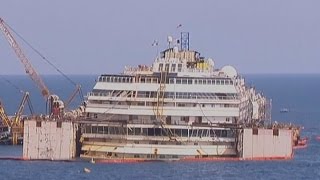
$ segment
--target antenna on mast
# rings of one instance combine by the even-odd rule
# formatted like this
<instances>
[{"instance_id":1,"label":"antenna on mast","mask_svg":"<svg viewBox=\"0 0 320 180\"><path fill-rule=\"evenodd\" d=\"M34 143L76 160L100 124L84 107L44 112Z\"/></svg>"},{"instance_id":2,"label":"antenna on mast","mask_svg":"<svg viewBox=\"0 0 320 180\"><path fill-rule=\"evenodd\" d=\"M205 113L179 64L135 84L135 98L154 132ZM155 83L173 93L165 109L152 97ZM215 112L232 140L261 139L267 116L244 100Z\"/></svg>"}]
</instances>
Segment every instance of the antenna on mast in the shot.
<instances>
[{"instance_id":1,"label":"antenna on mast","mask_svg":"<svg viewBox=\"0 0 320 180\"><path fill-rule=\"evenodd\" d=\"M189 49L189 32L181 32L181 42L180 40L181 44L181 50L184 51L188 51Z\"/></svg>"}]
</instances>

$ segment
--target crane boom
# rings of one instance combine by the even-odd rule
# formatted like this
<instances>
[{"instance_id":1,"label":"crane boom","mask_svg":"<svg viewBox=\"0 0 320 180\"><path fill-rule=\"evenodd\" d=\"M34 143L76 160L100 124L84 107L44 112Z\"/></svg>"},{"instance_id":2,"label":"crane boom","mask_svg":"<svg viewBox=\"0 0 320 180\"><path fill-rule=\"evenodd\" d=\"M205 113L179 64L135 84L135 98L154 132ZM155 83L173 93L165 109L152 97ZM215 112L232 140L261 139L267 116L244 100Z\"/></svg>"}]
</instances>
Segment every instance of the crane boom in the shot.
<instances>
[{"instance_id":1,"label":"crane boom","mask_svg":"<svg viewBox=\"0 0 320 180\"><path fill-rule=\"evenodd\" d=\"M8 127L11 127L12 123L6 113L1 101L0 102L0 119L2 119L2 124L3 124Z\"/></svg>"},{"instance_id":2,"label":"crane boom","mask_svg":"<svg viewBox=\"0 0 320 180\"><path fill-rule=\"evenodd\" d=\"M21 101L17 112L16 113L16 114L13 120L12 121L12 126L20 126L20 124L21 120L20 120L26 104L27 102L28 104L31 115L33 115L33 108L29 97L29 93L27 92L25 92L23 97Z\"/></svg>"},{"instance_id":3,"label":"crane boom","mask_svg":"<svg viewBox=\"0 0 320 180\"><path fill-rule=\"evenodd\" d=\"M51 93L46 85L42 79L33 67L28 59L25 55L17 42L14 38L10 31L11 30L15 33L21 38L21 36L14 31L1 17L0 20L0 28L10 45L13 49L15 53L18 57L21 62L24 66L26 72L35 83L47 103L46 108L47 106L47 111L49 115L55 118L60 118L64 116L65 114L65 106L63 101L56 95ZM36 51L38 55L39 55L58 71L60 73L75 85L75 83L50 62L47 59L31 46L32 49ZM80 96L82 96L81 86L77 86L77 89L67 102L67 106L73 99L77 92L79 92ZM27 100L29 103L28 94L26 94L26 95L21 105L22 105L22 109L24 108L24 104ZM13 123L17 123L19 122L17 118L17 116ZM28 43L22 38L24 42L26 42L30 47L30 44ZM16 113L19 115L20 110Z\"/></svg>"},{"instance_id":4,"label":"crane boom","mask_svg":"<svg viewBox=\"0 0 320 180\"><path fill-rule=\"evenodd\" d=\"M24 66L26 72L30 77L36 84L37 86L41 91L42 96L46 99L50 96L50 94L49 90L41 78L35 70L31 64L28 59L25 55L20 47L10 32L8 26L7 28L6 24L2 18L0 18L0 28L10 45L13 49L16 54Z\"/></svg>"}]
</instances>

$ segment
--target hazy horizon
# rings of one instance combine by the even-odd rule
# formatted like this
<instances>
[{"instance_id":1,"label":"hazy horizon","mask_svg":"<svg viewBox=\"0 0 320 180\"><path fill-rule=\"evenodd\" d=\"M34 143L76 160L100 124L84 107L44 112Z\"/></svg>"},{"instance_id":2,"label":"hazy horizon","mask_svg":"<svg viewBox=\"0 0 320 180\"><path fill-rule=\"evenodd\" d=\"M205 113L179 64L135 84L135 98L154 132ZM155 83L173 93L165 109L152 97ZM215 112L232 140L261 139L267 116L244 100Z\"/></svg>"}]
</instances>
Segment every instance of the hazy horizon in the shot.
<instances>
[{"instance_id":1,"label":"hazy horizon","mask_svg":"<svg viewBox=\"0 0 320 180\"><path fill-rule=\"evenodd\" d=\"M200 52L202 56L213 58L217 69L227 65L233 65L240 74L318 74L320 63L320 13L318 9L320 1L282 0L284 1L270 0L265 2L251 0L235 1L169 1L149 1L145 0L137 1L105 1L101 0L91 1L78 0L62 1L34 0L26 1L12 0L2 2L0 9L0 16L30 43L62 71L66 74L90 74L94 75L123 72L124 66L136 66L140 64L151 65L157 53L157 49L151 45L154 40L159 40L159 50L165 49L167 35L178 36L180 31L190 31L190 48ZM1 32L0 39L0 74L4 75L9 74L25 74L23 67ZM34 67L41 74L58 74L56 70L46 63L15 35L14 36ZM181 23L182 27L176 28Z\"/></svg>"}]
</instances>

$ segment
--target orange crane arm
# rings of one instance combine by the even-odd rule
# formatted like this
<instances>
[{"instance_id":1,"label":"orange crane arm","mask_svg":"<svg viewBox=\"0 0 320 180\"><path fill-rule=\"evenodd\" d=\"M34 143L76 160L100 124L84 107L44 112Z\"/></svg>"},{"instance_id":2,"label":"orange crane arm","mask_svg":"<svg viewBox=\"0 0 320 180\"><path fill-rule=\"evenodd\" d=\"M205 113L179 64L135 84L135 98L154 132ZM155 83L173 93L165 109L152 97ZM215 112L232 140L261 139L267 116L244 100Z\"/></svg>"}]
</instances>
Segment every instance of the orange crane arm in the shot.
<instances>
[{"instance_id":1,"label":"orange crane arm","mask_svg":"<svg viewBox=\"0 0 320 180\"><path fill-rule=\"evenodd\" d=\"M35 70L27 58L18 44L10 32L8 26L7 28L6 24L1 17L0 20L0 28L10 45L13 49L16 54L24 66L26 72L30 77L36 84L37 86L41 91L42 96L46 99L50 96L50 94L49 90L41 78Z\"/></svg>"}]
</instances>

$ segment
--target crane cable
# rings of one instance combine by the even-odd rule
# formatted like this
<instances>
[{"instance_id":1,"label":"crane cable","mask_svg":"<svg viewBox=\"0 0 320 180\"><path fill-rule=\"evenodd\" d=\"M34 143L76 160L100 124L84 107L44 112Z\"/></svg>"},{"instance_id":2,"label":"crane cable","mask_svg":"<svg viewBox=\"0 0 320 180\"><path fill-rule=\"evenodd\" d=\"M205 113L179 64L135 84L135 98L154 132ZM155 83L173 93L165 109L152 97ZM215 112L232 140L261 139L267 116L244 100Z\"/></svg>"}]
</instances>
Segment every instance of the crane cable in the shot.
<instances>
[{"instance_id":1,"label":"crane cable","mask_svg":"<svg viewBox=\"0 0 320 180\"><path fill-rule=\"evenodd\" d=\"M23 93L25 92L22 90L16 85L2 75L0 75L0 77L10 85L20 92Z\"/></svg>"},{"instance_id":2,"label":"crane cable","mask_svg":"<svg viewBox=\"0 0 320 180\"><path fill-rule=\"evenodd\" d=\"M0 75L1 79L5 81L10 85L20 92L21 93L23 94L26 93L25 91L21 89L16 85L10 81L10 80L6 78L2 75ZM33 110L34 112L33 106L30 100L31 99L27 100L28 105L30 113L33 114Z\"/></svg>"},{"instance_id":3,"label":"crane cable","mask_svg":"<svg viewBox=\"0 0 320 180\"><path fill-rule=\"evenodd\" d=\"M72 84L77 87L78 86L77 83L76 83L64 73L56 66L52 63L41 53L33 46L26 40L16 31L8 24L6 22L2 22L4 23L9 27L12 32L13 32L25 43L34 51L45 61L51 66L65 78ZM84 99L83 93L81 87L79 90L81 101L85 100Z\"/></svg>"}]
</instances>

